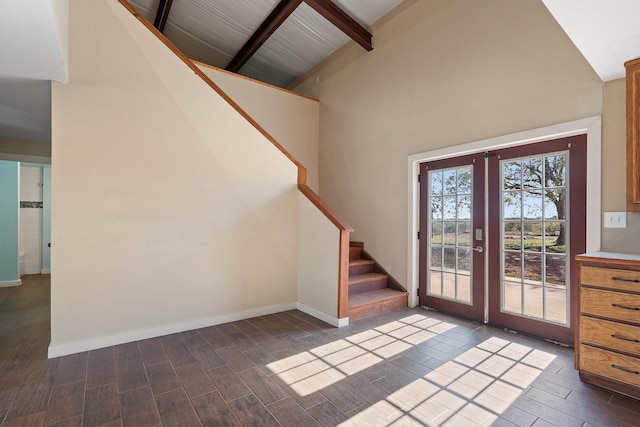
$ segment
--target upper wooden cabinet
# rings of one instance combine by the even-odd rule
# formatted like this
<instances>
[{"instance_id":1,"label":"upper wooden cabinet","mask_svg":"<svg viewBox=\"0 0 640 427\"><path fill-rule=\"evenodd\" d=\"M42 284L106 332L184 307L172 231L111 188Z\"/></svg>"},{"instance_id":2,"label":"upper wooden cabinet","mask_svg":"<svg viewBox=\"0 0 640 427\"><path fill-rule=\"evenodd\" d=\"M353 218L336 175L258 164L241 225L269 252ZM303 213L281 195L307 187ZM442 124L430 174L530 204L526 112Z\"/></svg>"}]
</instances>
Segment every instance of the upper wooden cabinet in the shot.
<instances>
[{"instance_id":1,"label":"upper wooden cabinet","mask_svg":"<svg viewBox=\"0 0 640 427\"><path fill-rule=\"evenodd\" d=\"M627 139L626 164L627 170L627 211L632 212L640 212L640 58L625 63L626 71L626 105Z\"/></svg>"}]
</instances>

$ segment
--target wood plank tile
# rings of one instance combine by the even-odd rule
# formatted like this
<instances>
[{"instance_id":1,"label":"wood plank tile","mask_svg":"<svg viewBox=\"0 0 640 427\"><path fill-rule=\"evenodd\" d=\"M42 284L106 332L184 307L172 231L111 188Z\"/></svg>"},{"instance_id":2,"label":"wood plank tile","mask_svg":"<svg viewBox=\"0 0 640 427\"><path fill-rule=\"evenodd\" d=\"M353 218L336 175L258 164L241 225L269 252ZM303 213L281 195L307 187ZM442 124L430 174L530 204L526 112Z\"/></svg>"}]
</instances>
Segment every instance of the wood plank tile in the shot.
<instances>
[{"instance_id":1,"label":"wood plank tile","mask_svg":"<svg viewBox=\"0 0 640 427\"><path fill-rule=\"evenodd\" d=\"M163 341L163 346L168 357L174 367L184 366L195 362L196 361L189 349L186 345L177 339L170 341L167 340Z\"/></svg>"},{"instance_id":2,"label":"wood plank tile","mask_svg":"<svg viewBox=\"0 0 640 427\"><path fill-rule=\"evenodd\" d=\"M340 383L335 383L323 388L320 392L339 409L343 412L346 413L362 408L365 403L359 396L351 391Z\"/></svg>"},{"instance_id":3,"label":"wood plank tile","mask_svg":"<svg viewBox=\"0 0 640 427\"><path fill-rule=\"evenodd\" d=\"M218 354L226 363L230 367L235 371L238 372L243 370L252 368L256 366L246 355L235 346L231 346L215 350Z\"/></svg>"},{"instance_id":4,"label":"wood plank tile","mask_svg":"<svg viewBox=\"0 0 640 427\"><path fill-rule=\"evenodd\" d=\"M61 385L57 385L52 388L51 396L45 417L45 425L53 424L71 419L82 415L84 398L85 381L80 381L73 383L68 383Z\"/></svg>"},{"instance_id":5,"label":"wood plank tile","mask_svg":"<svg viewBox=\"0 0 640 427\"><path fill-rule=\"evenodd\" d=\"M197 360L200 364L204 370L209 370L221 366L226 363L210 345L206 344L206 345L189 348L195 360Z\"/></svg>"},{"instance_id":6,"label":"wood plank tile","mask_svg":"<svg viewBox=\"0 0 640 427\"><path fill-rule=\"evenodd\" d=\"M328 401L326 401L307 409L307 412L321 425L325 427L331 427L339 425L348 420L348 417L332 403Z\"/></svg>"},{"instance_id":7,"label":"wood plank tile","mask_svg":"<svg viewBox=\"0 0 640 427\"><path fill-rule=\"evenodd\" d=\"M120 402L117 387L115 383L111 383L93 388L87 391L85 395L83 418L83 426L88 427L95 427L120 420Z\"/></svg>"},{"instance_id":8,"label":"wood plank tile","mask_svg":"<svg viewBox=\"0 0 640 427\"><path fill-rule=\"evenodd\" d=\"M214 350L232 345L230 341L226 337L223 332L218 329L214 326L211 327L200 329L200 333Z\"/></svg>"},{"instance_id":9,"label":"wood plank tile","mask_svg":"<svg viewBox=\"0 0 640 427\"><path fill-rule=\"evenodd\" d=\"M160 395L156 396L156 401L158 409L163 425L170 426L200 426L200 421L191 403L183 389L176 389Z\"/></svg>"},{"instance_id":10,"label":"wood plank tile","mask_svg":"<svg viewBox=\"0 0 640 427\"><path fill-rule=\"evenodd\" d=\"M0 378L0 409L4 409L10 407L14 399L21 387L23 380L23 376L12 376L5 378Z\"/></svg>"},{"instance_id":11,"label":"wood plank tile","mask_svg":"<svg viewBox=\"0 0 640 427\"><path fill-rule=\"evenodd\" d=\"M141 357L145 365L149 365L169 360L163 347L161 338L152 338L144 340L138 342L138 346Z\"/></svg>"},{"instance_id":12,"label":"wood plank tile","mask_svg":"<svg viewBox=\"0 0 640 427\"><path fill-rule=\"evenodd\" d=\"M30 297L22 291L44 279L25 277L21 288L0 291L0 418L3 427L19 425L34 426L42 425L77 426L83 424L104 427L156 427L163 423L156 405L161 404L166 424L185 422L190 425L240 425L234 410L247 422L295 425L320 424L385 425L393 424L416 425L420 422L477 423L490 420L492 426L544 426L548 423L588 427L598 425L637 425L640 407L638 402L582 382L573 367L572 350L445 315L412 308L356 322L339 330L296 310L97 350L50 360L46 359L49 341L48 286L31 289L37 308L4 310L6 303L25 308ZM364 359L353 358L349 352L340 352L339 339L367 351ZM522 366L515 370L513 359L502 358L510 363L499 367L497 352L521 360ZM403 348L382 347L382 334L392 341L409 344ZM450 367L459 365L468 371L459 375ZM496 378L495 382L483 389L484 378ZM160 401L154 399L149 377L159 395ZM502 379L522 384L522 388L511 386ZM478 359L480 353L493 355L488 359ZM212 391L218 382L225 391ZM23 329L19 323L33 323ZM342 377L332 376L336 368ZM224 399L231 399L233 409Z\"/></svg>"},{"instance_id":13,"label":"wood plank tile","mask_svg":"<svg viewBox=\"0 0 640 427\"><path fill-rule=\"evenodd\" d=\"M54 384L59 385L86 380L86 374L88 355L87 351L82 353L69 355L60 358L60 362L55 377Z\"/></svg>"},{"instance_id":14,"label":"wood plank tile","mask_svg":"<svg viewBox=\"0 0 640 427\"><path fill-rule=\"evenodd\" d=\"M120 404L122 421L124 427L149 427L158 425L161 421L150 386L140 387L120 394Z\"/></svg>"},{"instance_id":15,"label":"wood plank tile","mask_svg":"<svg viewBox=\"0 0 640 427\"><path fill-rule=\"evenodd\" d=\"M206 371L208 376L209 376L218 390L227 402L229 401L248 394L251 393L250 389L245 385L231 368L230 366L225 365L223 366Z\"/></svg>"},{"instance_id":16,"label":"wood plank tile","mask_svg":"<svg viewBox=\"0 0 640 427\"><path fill-rule=\"evenodd\" d=\"M288 394L286 393L275 383L258 367L254 367L237 373L238 377L246 384L260 401L265 405L287 398Z\"/></svg>"},{"instance_id":17,"label":"wood plank tile","mask_svg":"<svg viewBox=\"0 0 640 427\"><path fill-rule=\"evenodd\" d=\"M139 360L134 359L127 362L117 363L116 368L116 373L118 388L120 393L147 385L148 383L146 372L140 358Z\"/></svg>"},{"instance_id":18,"label":"wood plank tile","mask_svg":"<svg viewBox=\"0 0 640 427\"><path fill-rule=\"evenodd\" d=\"M200 346L208 344L206 340L202 335L199 330L192 330L188 331L182 332L178 334L179 340L188 348Z\"/></svg>"},{"instance_id":19,"label":"wood plank tile","mask_svg":"<svg viewBox=\"0 0 640 427\"><path fill-rule=\"evenodd\" d=\"M47 427L81 427L82 425L82 416L78 416L73 418L55 423L56 424L48 424Z\"/></svg>"},{"instance_id":20,"label":"wood plank tile","mask_svg":"<svg viewBox=\"0 0 640 427\"><path fill-rule=\"evenodd\" d=\"M311 389L311 387L306 388L308 392L302 392L301 390L304 386L304 384L294 384L296 389L284 382L284 381L279 375L275 374L270 376L270 379L283 389L294 401L304 409L317 405L327 400L325 396L321 393Z\"/></svg>"},{"instance_id":21,"label":"wood plank tile","mask_svg":"<svg viewBox=\"0 0 640 427\"><path fill-rule=\"evenodd\" d=\"M254 349L259 347L257 343L253 341L250 337L239 331L233 333L225 335L232 344L234 346L240 350L243 351Z\"/></svg>"},{"instance_id":22,"label":"wood plank tile","mask_svg":"<svg viewBox=\"0 0 640 427\"><path fill-rule=\"evenodd\" d=\"M10 420L24 417L39 413L44 413L46 411L51 393L52 387L50 380L42 382L27 382L23 383L15 398L10 410L6 415L6 419Z\"/></svg>"},{"instance_id":23,"label":"wood plank tile","mask_svg":"<svg viewBox=\"0 0 640 427\"><path fill-rule=\"evenodd\" d=\"M554 394L533 387L525 393L525 397L533 399L545 405L548 411L552 411L556 410L562 413L580 420L584 422L588 421L596 424L607 425L613 425L625 423L632 424L638 420L637 413L620 408L613 413L608 414L596 408L578 403L570 402ZM551 422L556 422L557 420L540 417Z\"/></svg>"},{"instance_id":24,"label":"wood plank tile","mask_svg":"<svg viewBox=\"0 0 640 427\"><path fill-rule=\"evenodd\" d=\"M89 357L87 368L87 376L86 385L87 389L91 389L100 386L116 382L117 381L116 370L116 363L114 355L112 353L111 357L104 355L95 358Z\"/></svg>"},{"instance_id":25,"label":"wood plank tile","mask_svg":"<svg viewBox=\"0 0 640 427\"><path fill-rule=\"evenodd\" d=\"M157 395L180 388L181 384L172 365L169 361L166 361L146 366L147 375L153 394Z\"/></svg>"},{"instance_id":26,"label":"wood plank tile","mask_svg":"<svg viewBox=\"0 0 640 427\"><path fill-rule=\"evenodd\" d=\"M268 405L267 408L274 416L279 423L284 427L314 426L319 426L316 420L312 417L299 405L292 398L287 398Z\"/></svg>"},{"instance_id":27,"label":"wood plank tile","mask_svg":"<svg viewBox=\"0 0 640 427\"><path fill-rule=\"evenodd\" d=\"M133 362L142 362L141 356L139 351L137 342L132 342L114 346L114 356L118 365Z\"/></svg>"},{"instance_id":28,"label":"wood plank tile","mask_svg":"<svg viewBox=\"0 0 640 427\"><path fill-rule=\"evenodd\" d=\"M41 426L44 420L45 415L44 411L13 419L7 420L2 424L2 427L26 427Z\"/></svg>"},{"instance_id":29,"label":"wood plank tile","mask_svg":"<svg viewBox=\"0 0 640 427\"><path fill-rule=\"evenodd\" d=\"M228 404L236 416L240 421L242 425L251 426L268 426L279 427L280 424L259 400L255 395L250 394L228 402Z\"/></svg>"},{"instance_id":30,"label":"wood plank tile","mask_svg":"<svg viewBox=\"0 0 640 427\"><path fill-rule=\"evenodd\" d=\"M261 369L268 374L274 373L269 369L268 365L278 360L274 355L267 352L262 348L261 347L254 349L243 352L250 359Z\"/></svg>"},{"instance_id":31,"label":"wood plank tile","mask_svg":"<svg viewBox=\"0 0 640 427\"><path fill-rule=\"evenodd\" d=\"M241 332L248 336L262 332L249 320L247 319L245 320L244 320L233 322L233 325Z\"/></svg>"},{"instance_id":32,"label":"wood plank tile","mask_svg":"<svg viewBox=\"0 0 640 427\"><path fill-rule=\"evenodd\" d=\"M184 389L189 397L191 398L216 391L216 388L199 363L193 363L193 364L182 366L175 369L176 373Z\"/></svg>"},{"instance_id":33,"label":"wood plank tile","mask_svg":"<svg viewBox=\"0 0 640 427\"><path fill-rule=\"evenodd\" d=\"M226 426L231 427L241 427L242 425L237 418L220 393L216 391L191 399L192 404L203 426L208 427Z\"/></svg>"}]
</instances>

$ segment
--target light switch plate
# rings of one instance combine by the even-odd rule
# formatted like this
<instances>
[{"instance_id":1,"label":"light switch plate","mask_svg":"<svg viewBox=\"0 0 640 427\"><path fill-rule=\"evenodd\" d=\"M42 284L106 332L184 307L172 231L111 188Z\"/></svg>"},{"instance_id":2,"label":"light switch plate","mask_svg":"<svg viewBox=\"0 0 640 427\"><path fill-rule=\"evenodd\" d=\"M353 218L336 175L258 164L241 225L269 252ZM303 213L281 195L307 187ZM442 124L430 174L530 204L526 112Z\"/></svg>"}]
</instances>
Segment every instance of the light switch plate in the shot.
<instances>
[{"instance_id":1,"label":"light switch plate","mask_svg":"<svg viewBox=\"0 0 640 427\"><path fill-rule=\"evenodd\" d=\"M604 212L604 228L626 228L626 212Z\"/></svg>"}]
</instances>

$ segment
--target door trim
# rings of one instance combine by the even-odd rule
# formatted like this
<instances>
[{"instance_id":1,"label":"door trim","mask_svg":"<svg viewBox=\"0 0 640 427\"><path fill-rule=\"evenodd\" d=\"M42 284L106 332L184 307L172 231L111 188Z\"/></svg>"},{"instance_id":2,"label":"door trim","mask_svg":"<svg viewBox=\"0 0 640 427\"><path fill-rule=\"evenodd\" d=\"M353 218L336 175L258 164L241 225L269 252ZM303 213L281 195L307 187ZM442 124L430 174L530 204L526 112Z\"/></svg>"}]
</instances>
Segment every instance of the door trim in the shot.
<instances>
[{"instance_id":1,"label":"door trim","mask_svg":"<svg viewBox=\"0 0 640 427\"><path fill-rule=\"evenodd\" d=\"M587 236L586 251L590 252L600 250L601 240L601 116L593 116L586 118L521 132L462 144L419 153L408 156L408 210L407 251L408 255L407 266L407 289L409 293L409 306L414 307L418 306L419 260L419 242L417 238L420 223L419 206L420 197L418 179L421 163L445 158L522 145L581 134L587 134L587 197L586 228L591 231Z\"/></svg>"}]
</instances>

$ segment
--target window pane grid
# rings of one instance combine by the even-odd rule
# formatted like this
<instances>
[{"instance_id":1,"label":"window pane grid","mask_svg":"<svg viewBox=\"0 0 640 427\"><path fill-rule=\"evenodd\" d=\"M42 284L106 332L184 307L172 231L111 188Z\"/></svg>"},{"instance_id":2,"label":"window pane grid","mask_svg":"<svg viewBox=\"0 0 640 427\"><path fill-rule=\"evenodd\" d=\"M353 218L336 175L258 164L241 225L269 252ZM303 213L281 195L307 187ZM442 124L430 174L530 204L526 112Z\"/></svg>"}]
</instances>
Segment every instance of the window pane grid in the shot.
<instances>
[{"instance_id":1,"label":"window pane grid","mask_svg":"<svg viewBox=\"0 0 640 427\"><path fill-rule=\"evenodd\" d=\"M568 230L566 222L568 208L566 181L568 166L568 155L564 152L541 156L501 161L501 198L502 202L501 219L502 311L561 324L567 324L567 255Z\"/></svg>"},{"instance_id":2,"label":"window pane grid","mask_svg":"<svg viewBox=\"0 0 640 427\"><path fill-rule=\"evenodd\" d=\"M472 183L472 166L462 167L428 172L429 197L428 204L430 208L429 248L428 267L429 273L428 277L427 294L441 298L445 298L465 303L471 303L471 225L472 199L471 195Z\"/></svg>"}]
</instances>

